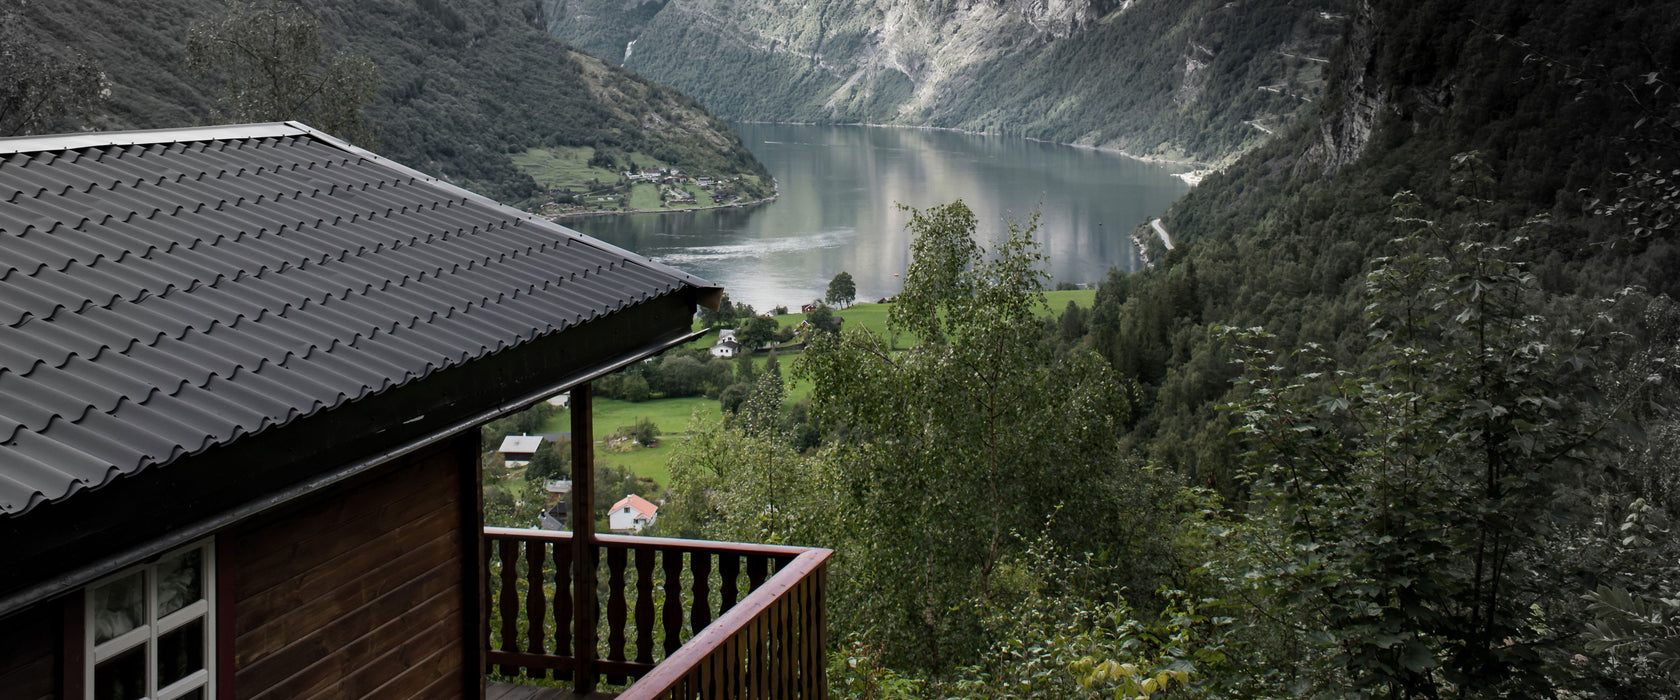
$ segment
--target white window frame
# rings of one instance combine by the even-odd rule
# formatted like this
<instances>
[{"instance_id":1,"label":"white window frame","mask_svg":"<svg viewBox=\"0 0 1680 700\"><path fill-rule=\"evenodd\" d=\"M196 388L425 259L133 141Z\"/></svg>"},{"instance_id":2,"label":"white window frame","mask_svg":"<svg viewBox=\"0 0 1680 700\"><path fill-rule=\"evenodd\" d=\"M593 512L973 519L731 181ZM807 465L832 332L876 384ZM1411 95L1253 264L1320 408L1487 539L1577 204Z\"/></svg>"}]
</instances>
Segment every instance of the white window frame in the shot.
<instances>
[{"instance_id":1,"label":"white window frame","mask_svg":"<svg viewBox=\"0 0 1680 700\"><path fill-rule=\"evenodd\" d=\"M83 697L92 700L95 692L94 672L97 664L144 645L147 693L140 700L173 700L201 688L205 699L214 700L216 687L216 609L215 550L213 537L161 554L145 564L136 565L98 580L84 588L83 619ZM96 643L95 591L100 587L131 576L140 571L145 571L143 592L145 619L137 628L102 643ZM157 688L158 638L198 619L204 622L203 668L188 675L163 688ZM199 550L203 589L201 599L158 619L158 563L195 549Z\"/></svg>"}]
</instances>

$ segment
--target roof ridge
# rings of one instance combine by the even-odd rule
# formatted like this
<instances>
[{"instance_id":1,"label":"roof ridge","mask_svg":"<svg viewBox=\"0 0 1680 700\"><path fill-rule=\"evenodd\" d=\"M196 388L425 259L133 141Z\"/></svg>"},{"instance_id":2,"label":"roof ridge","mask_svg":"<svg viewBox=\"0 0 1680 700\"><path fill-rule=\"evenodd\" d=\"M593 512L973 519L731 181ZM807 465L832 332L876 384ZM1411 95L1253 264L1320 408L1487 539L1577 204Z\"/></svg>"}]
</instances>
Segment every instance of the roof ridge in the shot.
<instances>
[{"instance_id":1,"label":"roof ridge","mask_svg":"<svg viewBox=\"0 0 1680 700\"><path fill-rule=\"evenodd\" d=\"M197 142L227 141L256 138L311 135L312 130L295 122L258 123L106 132L80 132L31 136L0 138L0 157L17 154L125 146L145 146Z\"/></svg>"}]
</instances>

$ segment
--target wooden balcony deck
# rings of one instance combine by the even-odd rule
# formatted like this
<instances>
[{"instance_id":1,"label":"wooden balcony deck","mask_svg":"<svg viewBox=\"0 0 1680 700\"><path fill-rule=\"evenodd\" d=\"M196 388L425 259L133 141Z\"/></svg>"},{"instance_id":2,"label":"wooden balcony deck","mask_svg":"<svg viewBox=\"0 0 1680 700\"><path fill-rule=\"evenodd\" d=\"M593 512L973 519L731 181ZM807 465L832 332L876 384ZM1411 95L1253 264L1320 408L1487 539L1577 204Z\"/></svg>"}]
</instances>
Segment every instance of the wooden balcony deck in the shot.
<instances>
[{"instance_id":1,"label":"wooden balcony deck","mask_svg":"<svg viewBox=\"0 0 1680 700\"><path fill-rule=\"evenodd\" d=\"M581 543L571 533L503 528L484 528L485 661L503 677L546 677L573 681L576 691L592 691L598 681L630 686L617 694L619 700L761 697L826 698L826 561L832 552L822 549L591 534ZM553 689L496 683L490 698L590 698L614 696L559 694ZM605 583L606 601L597 600L598 583ZM607 576L600 580L603 559Z\"/></svg>"}]
</instances>

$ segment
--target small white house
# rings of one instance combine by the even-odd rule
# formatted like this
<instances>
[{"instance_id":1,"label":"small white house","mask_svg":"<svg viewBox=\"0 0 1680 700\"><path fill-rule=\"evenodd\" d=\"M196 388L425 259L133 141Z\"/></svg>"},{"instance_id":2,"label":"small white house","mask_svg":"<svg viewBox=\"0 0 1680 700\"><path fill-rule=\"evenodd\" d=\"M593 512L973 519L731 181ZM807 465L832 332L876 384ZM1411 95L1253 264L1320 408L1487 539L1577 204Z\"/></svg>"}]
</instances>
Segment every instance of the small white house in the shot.
<instances>
[{"instance_id":1,"label":"small white house","mask_svg":"<svg viewBox=\"0 0 1680 700\"><path fill-rule=\"evenodd\" d=\"M510 435L505 438L498 451L503 456L506 467L513 468L525 466L533 459L535 453L539 449L544 438L539 435Z\"/></svg>"},{"instance_id":2,"label":"small white house","mask_svg":"<svg viewBox=\"0 0 1680 700\"><path fill-rule=\"evenodd\" d=\"M711 348L710 353L713 357L722 358L726 359L735 357L740 351L740 344L736 341L732 339L721 340Z\"/></svg>"},{"instance_id":3,"label":"small white house","mask_svg":"<svg viewBox=\"0 0 1680 700\"><path fill-rule=\"evenodd\" d=\"M741 347L740 343L735 339L736 329L719 329L718 339L709 352L713 357L724 358L732 358L739 354Z\"/></svg>"},{"instance_id":4,"label":"small white house","mask_svg":"<svg viewBox=\"0 0 1680 700\"><path fill-rule=\"evenodd\" d=\"M640 496L631 494L614 504L609 512L609 526L613 532L623 534L638 534L656 520L658 507Z\"/></svg>"}]
</instances>

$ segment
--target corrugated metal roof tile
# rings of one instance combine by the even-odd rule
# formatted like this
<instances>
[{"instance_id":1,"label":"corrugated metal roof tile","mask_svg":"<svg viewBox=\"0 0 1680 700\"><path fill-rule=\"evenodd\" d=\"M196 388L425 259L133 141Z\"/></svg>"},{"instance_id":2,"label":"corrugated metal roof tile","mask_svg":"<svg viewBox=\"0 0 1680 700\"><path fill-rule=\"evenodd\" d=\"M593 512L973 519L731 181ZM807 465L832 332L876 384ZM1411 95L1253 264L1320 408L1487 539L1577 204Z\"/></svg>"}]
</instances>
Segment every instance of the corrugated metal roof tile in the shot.
<instances>
[{"instance_id":1,"label":"corrugated metal roof tile","mask_svg":"<svg viewBox=\"0 0 1680 700\"><path fill-rule=\"evenodd\" d=\"M705 282L469 194L290 124L105 135L81 134L0 141L0 513L16 514L129 473L368 396L634 304Z\"/></svg>"},{"instance_id":2,"label":"corrugated metal roof tile","mask_svg":"<svg viewBox=\"0 0 1680 700\"><path fill-rule=\"evenodd\" d=\"M117 403L124 395L145 395L151 387L104 369L95 362L73 355L63 368L42 365L23 380L74 400L79 406L66 411L58 411L59 415L78 421L88 410L107 412L115 409ZM6 388L17 390L15 385Z\"/></svg>"},{"instance_id":3,"label":"corrugated metal roof tile","mask_svg":"<svg viewBox=\"0 0 1680 700\"><path fill-rule=\"evenodd\" d=\"M118 444L127 447L129 458L135 460L137 464L161 462L168 459L180 446L150 427L119 419L118 414L125 416L144 409L137 406L124 406L133 402L124 398L117 411L109 413L93 413L84 418L78 425L88 431L97 433Z\"/></svg>"},{"instance_id":4,"label":"corrugated metal roof tile","mask_svg":"<svg viewBox=\"0 0 1680 700\"><path fill-rule=\"evenodd\" d=\"M178 454L195 452L211 444L210 429L222 423L220 419L187 401L159 392L154 392L144 402L132 403L125 400L111 416L156 434L164 443L172 446L170 458ZM198 392L184 388L183 393L190 399L198 398Z\"/></svg>"},{"instance_id":5,"label":"corrugated metal roof tile","mask_svg":"<svg viewBox=\"0 0 1680 700\"><path fill-rule=\"evenodd\" d=\"M64 471L39 460L35 455L21 449L13 450L12 445L8 444L7 468L0 475L0 510L13 513L24 511L48 500L54 500L68 496L82 482L78 476Z\"/></svg>"},{"instance_id":6,"label":"corrugated metal roof tile","mask_svg":"<svg viewBox=\"0 0 1680 700\"><path fill-rule=\"evenodd\" d=\"M54 435L71 422L55 415L50 424L37 431L24 431L17 433L12 442L5 446L9 455L15 455L20 463L36 465L57 478L38 479L32 484L37 492L49 499L56 499L68 494L75 485L95 486L106 482L118 470L115 465L79 449L74 445L57 439Z\"/></svg>"}]
</instances>

